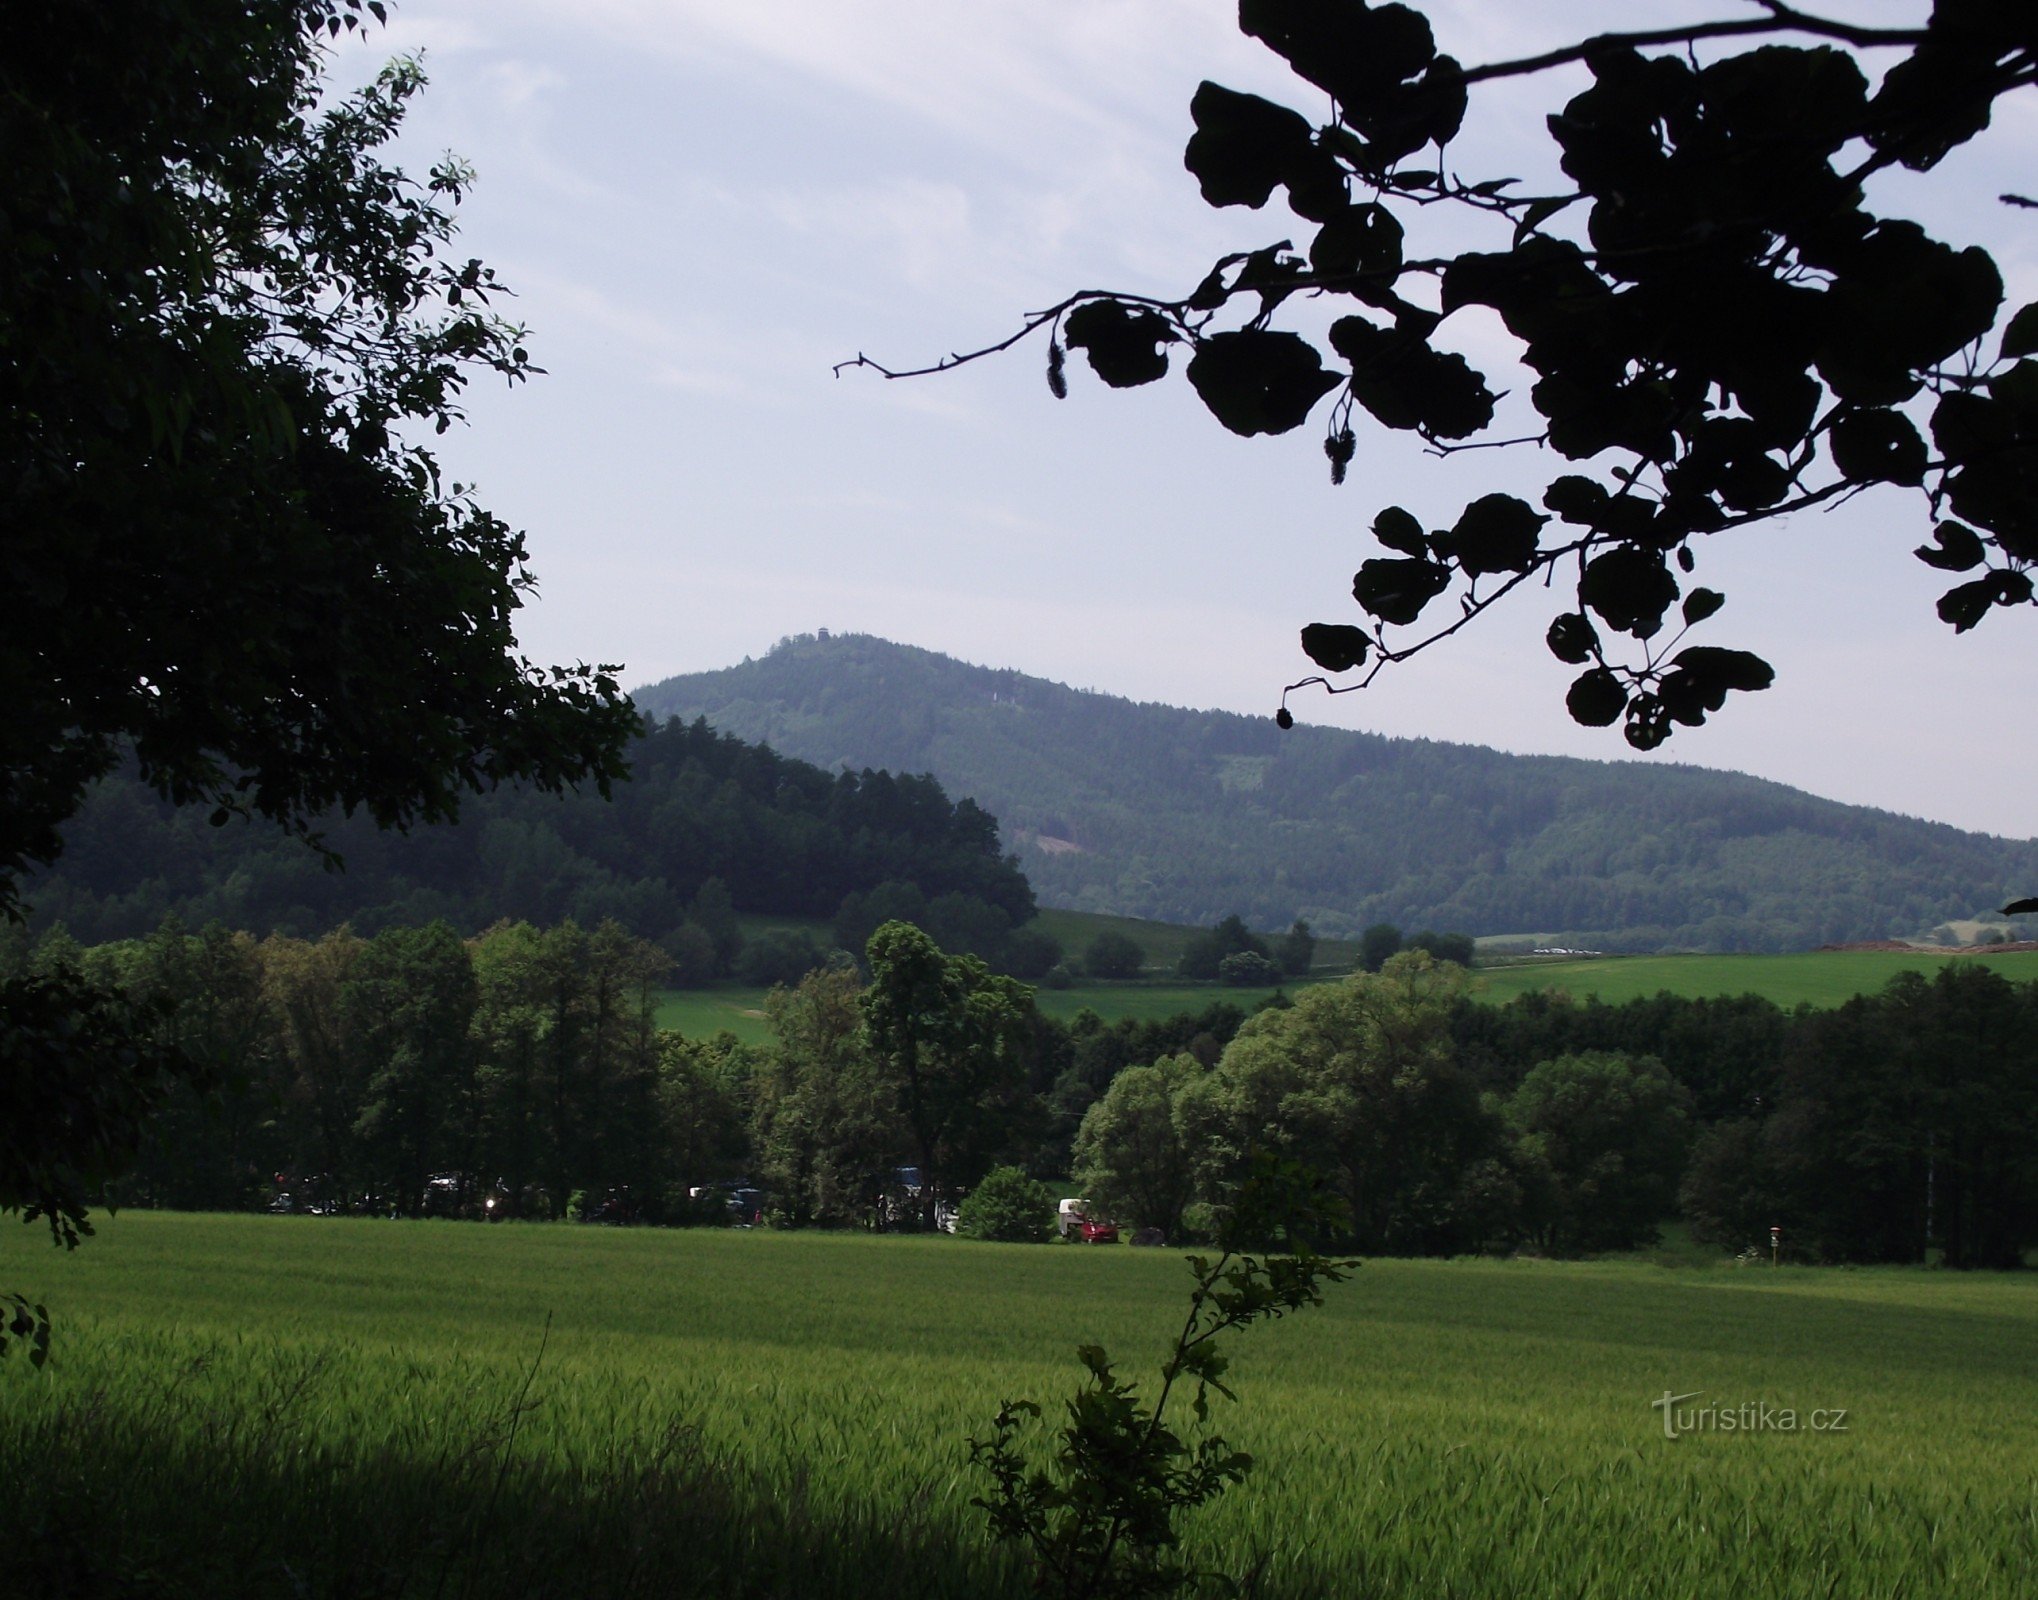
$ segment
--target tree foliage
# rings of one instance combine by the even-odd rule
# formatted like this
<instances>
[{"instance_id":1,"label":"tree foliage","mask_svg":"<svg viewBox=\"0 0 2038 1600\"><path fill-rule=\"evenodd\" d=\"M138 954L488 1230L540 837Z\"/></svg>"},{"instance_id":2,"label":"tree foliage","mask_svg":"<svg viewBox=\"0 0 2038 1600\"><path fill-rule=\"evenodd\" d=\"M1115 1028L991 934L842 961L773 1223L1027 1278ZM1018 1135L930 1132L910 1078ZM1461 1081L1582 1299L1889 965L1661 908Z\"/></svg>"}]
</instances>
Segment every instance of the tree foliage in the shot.
<instances>
[{"instance_id":1,"label":"tree foliage","mask_svg":"<svg viewBox=\"0 0 2038 1600\"><path fill-rule=\"evenodd\" d=\"M551 789L618 778L635 715L606 668L537 668L516 653L511 619L531 585L523 538L447 481L414 432L458 421L463 391L477 372L518 383L532 370L521 329L497 315L494 274L452 251L456 207L473 175L450 157L417 182L384 160L423 74L401 59L358 93L328 95L323 40L382 6L323 0L227 7L152 0L138 7L60 9L19 30L0 68L0 139L11 156L0 249L0 544L10 621L1 638L0 910L16 908L23 870L54 858L86 785L130 750L144 780L177 803L261 815L308 833L326 809L362 810L386 827L452 817L463 794L511 778Z\"/></svg>"},{"instance_id":2,"label":"tree foliage","mask_svg":"<svg viewBox=\"0 0 2038 1600\"><path fill-rule=\"evenodd\" d=\"M992 975L981 961L967 954L947 955L928 935L910 924L891 921L875 931L866 950L871 983L860 999L867 1047L902 1114L921 1175L921 1207L929 1226L944 1184L953 1184L959 1171L982 1170L982 1154L999 1140L998 1108L1013 1108L1026 1082L1022 1054L1026 1025L1033 1010L1032 991L1009 978Z\"/></svg>"},{"instance_id":3,"label":"tree foliage","mask_svg":"<svg viewBox=\"0 0 2038 1600\"><path fill-rule=\"evenodd\" d=\"M1047 1186L1028 1176L1023 1168L1007 1166L992 1169L959 1204L955 1230L960 1236L987 1242L1045 1243L1053 1239L1055 1198Z\"/></svg>"},{"instance_id":4,"label":"tree foliage","mask_svg":"<svg viewBox=\"0 0 2038 1600\"><path fill-rule=\"evenodd\" d=\"M1241 435L1287 432L1322 414L1331 476L1342 482L1358 453L1357 412L1438 450L1533 442L1578 466L1548 481L1538 506L1509 493L1483 494L1439 527L1398 505L1379 510L1351 592L1365 620L1310 624L1301 645L1326 674L1361 673L1350 688L1452 634L1507 593L1539 583L1569 597L1547 631L1551 653L1581 670L1566 696L1570 715L1647 749L1773 680L1768 662L1736 645L1685 642L1726 600L1693 576L1706 537L1889 486L1922 496L1923 562L1959 577L1937 609L1956 631L2032 599L2038 511L2038 304L2006 314L2002 276L1990 254L1878 211L1878 179L1900 168L1923 172L1987 129L1998 104L2038 83L2038 20L2021 0L1937 0L1922 26L1867 27L1757 0L1757 15L1597 36L1533 57L1469 67L1438 47L1428 18L1408 5L1350 0L1240 0L1240 28L1282 57L1325 107L1318 117L1205 81L1194 94L1185 163L1211 206L1263 208L1278 194L1309 234L1225 255L1180 299L1086 290L1033 317L997 351L1044 327L1052 387L1065 394L1062 348L1076 349L1113 388L1160 381L1174 364L1222 426ZM1581 64L1591 80L1546 119L1557 171L1547 179L1454 172L1449 152L1482 84ZM1526 427L1502 411L1494 381L1450 346L1470 308L1497 314L1531 376ZM1438 214L1466 212L1487 235L1476 249L1447 248ZM1325 331L1291 331L1299 307L1328 300L1335 308Z\"/></svg>"}]
</instances>

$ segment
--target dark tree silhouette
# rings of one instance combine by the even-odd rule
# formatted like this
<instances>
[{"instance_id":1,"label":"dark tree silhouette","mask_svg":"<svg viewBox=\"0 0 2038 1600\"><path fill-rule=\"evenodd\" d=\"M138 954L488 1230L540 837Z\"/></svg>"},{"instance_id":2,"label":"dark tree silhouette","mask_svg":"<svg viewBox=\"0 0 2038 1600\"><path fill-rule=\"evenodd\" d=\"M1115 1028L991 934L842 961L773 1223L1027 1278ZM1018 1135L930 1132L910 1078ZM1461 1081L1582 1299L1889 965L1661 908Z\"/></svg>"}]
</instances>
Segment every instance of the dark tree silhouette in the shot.
<instances>
[{"instance_id":1,"label":"dark tree silhouette","mask_svg":"<svg viewBox=\"0 0 2038 1600\"><path fill-rule=\"evenodd\" d=\"M173 802L271 818L314 840L322 812L362 810L385 828L453 817L463 794L511 779L551 789L618 778L637 716L606 667L538 668L517 654L511 619L530 583L523 539L442 475L414 432L451 426L476 371L516 383L531 370L521 330L492 312L493 273L448 249L468 171L449 157L417 183L381 159L423 77L402 59L356 95L327 96L323 42L385 13L378 0L136 0L131 5L42 7L11 22L0 58L0 145L8 154L0 222L0 916L19 919L24 875L55 858L88 786L129 754L144 779ZM119 1167L160 1087L165 1053L139 1021L89 984L32 974L0 983L0 1207L47 1211L74 1243L88 1192Z\"/></svg>"},{"instance_id":2,"label":"dark tree silhouette","mask_svg":"<svg viewBox=\"0 0 2038 1600\"><path fill-rule=\"evenodd\" d=\"M1508 493L1481 496L1445 529L1388 506L1371 525L1383 553L1360 564L1352 591L1366 621L1311 624L1301 645L1318 667L1354 680L1303 679L1341 693L1457 632L1507 593L1540 582L1574 598L1550 622L1548 648L1581 671L1566 697L1571 716L1648 749L1774 676L1758 654L1684 639L1723 606L1721 592L1691 583L1701 539L1890 484L1920 491L1931 530L1918 558L1963 578L1939 600L1939 615L1962 632L1999 607L2031 603L2038 548L2038 360L2038 305L2003 320L2003 282L1992 257L1869 209L1873 180L1896 167L1925 171L1987 128L1995 103L2038 82L2038 11L2025 0L1938 0L1921 27L1869 27L1755 0L1747 16L1594 37L1529 58L1468 67L1437 48L1428 19L1410 6L1347 0L1241 0L1240 23L1324 97L1317 118L1205 81L1194 94L1185 160L1210 205L1261 208L1278 192L1313 235L1224 256L1179 300L1087 289L1027 318L1010 338L917 371L942 371L1047 331L1049 387L1066 393L1065 350L1078 350L1109 386L1156 382L1179 354L1187 379L1222 425L1239 434L1285 433L1322 414L1331 475L1341 482L1357 451L1356 412L1445 452L1533 441L1582 466L1547 483L1540 509ZM1575 64L1593 80L1547 118L1563 177L1547 190L1452 170L1449 149L1481 84ZM1530 428L1503 428L1488 377L1437 341L1455 313L1477 305L1497 311L1534 375ZM1493 229L1489 248L1437 254L1423 242L1435 206L1475 213ZM1322 341L1277 325L1302 299L1346 302Z\"/></svg>"}]
</instances>

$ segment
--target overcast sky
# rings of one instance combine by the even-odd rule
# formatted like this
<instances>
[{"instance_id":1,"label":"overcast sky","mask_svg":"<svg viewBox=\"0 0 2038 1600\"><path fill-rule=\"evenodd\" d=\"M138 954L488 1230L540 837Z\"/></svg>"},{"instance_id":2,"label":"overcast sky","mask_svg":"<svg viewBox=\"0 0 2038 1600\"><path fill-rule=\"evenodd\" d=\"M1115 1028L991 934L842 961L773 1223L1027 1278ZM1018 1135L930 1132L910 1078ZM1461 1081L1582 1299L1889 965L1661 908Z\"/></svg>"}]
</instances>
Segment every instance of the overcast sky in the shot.
<instances>
[{"instance_id":1,"label":"overcast sky","mask_svg":"<svg viewBox=\"0 0 2038 1600\"><path fill-rule=\"evenodd\" d=\"M1295 639L1305 621L1360 621L1348 590L1374 512L1398 501L1438 526L1478 493L1509 487L1533 499L1557 467L1534 450L1432 459L1410 435L1363 429L1351 482L1329 487L1316 422L1278 441L1227 435L1180 381L1113 393L1072 362L1069 400L1048 395L1040 341L951 375L895 384L830 366L859 352L906 365L991 341L1079 286L1181 295L1220 254L1309 234L1284 208L1210 210L1181 164L1189 97L1204 76L1321 114L1321 98L1235 28L1233 6L1208 0L400 0L389 29L338 55L336 75L357 80L392 51L422 51L430 80L402 148L415 171L449 148L479 168L461 238L512 286L544 377L517 391L476 390L470 427L440 442L443 460L528 537L542 592L520 631L538 659L621 662L627 684L732 664L798 631L860 631L1134 698L1270 714L1283 684L1311 670ZM1947 579L1909 557L1927 530L1920 500L1895 490L1704 547L1698 577L1731 597L1706 638L1762 652L1779 681L1648 757L1758 773L1826 795L2005 834L2038 835L2038 615L1998 613L1957 639L1931 611ZM1356 696L1296 698L1300 719L1533 752L1629 758L1617 731L1576 728L1561 705L1571 675L1539 642L1553 608L1539 591ZM2038 169L2038 108L2027 96L1984 142L1885 201L1951 239L1994 247L2015 305L2038 297L2038 233L1993 199ZM1451 0L1430 6L1442 46L1470 62L1517 56L1597 29L1745 13L1730 0L1668 5ZM1558 91L1547 83L1485 90L1452 161L1466 176L1533 176L1547 161L1539 119ZM1881 24L1915 19L1915 0L1842 0L1833 11ZM1468 322L1460 346L1492 362L1504 347L1491 328Z\"/></svg>"}]
</instances>

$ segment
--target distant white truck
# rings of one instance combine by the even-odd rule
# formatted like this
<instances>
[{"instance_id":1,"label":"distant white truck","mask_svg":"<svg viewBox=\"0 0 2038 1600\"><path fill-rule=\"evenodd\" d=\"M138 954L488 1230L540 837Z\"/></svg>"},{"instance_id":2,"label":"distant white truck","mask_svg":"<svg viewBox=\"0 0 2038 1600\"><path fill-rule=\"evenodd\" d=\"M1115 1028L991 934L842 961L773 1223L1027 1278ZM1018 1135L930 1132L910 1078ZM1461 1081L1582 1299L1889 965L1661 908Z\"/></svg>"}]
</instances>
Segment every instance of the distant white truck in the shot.
<instances>
[{"instance_id":1,"label":"distant white truck","mask_svg":"<svg viewBox=\"0 0 2038 1600\"><path fill-rule=\"evenodd\" d=\"M1062 1239L1087 1243L1115 1243L1118 1239L1118 1230L1110 1220L1092 1212L1087 1201L1081 1198L1070 1198L1059 1201L1057 1220L1057 1232Z\"/></svg>"}]
</instances>

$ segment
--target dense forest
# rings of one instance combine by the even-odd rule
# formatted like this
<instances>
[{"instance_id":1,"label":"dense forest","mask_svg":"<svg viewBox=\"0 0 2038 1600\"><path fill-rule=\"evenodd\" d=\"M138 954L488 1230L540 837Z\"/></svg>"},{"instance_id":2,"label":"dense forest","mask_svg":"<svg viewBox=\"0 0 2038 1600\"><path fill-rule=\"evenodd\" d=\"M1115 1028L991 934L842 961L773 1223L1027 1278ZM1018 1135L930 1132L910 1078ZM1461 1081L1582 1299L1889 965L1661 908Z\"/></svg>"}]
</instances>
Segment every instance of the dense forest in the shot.
<instances>
[{"instance_id":1,"label":"dense forest","mask_svg":"<svg viewBox=\"0 0 2038 1600\"><path fill-rule=\"evenodd\" d=\"M1282 733L1267 719L1133 703L870 638L840 635L789 639L764 657L724 671L670 679L635 694L649 713L696 717L831 768L926 771L998 814L1043 904L1202 925L1235 910L1258 929L1282 928L1301 917L1323 936L1351 937L1372 922L1548 936L1601 949L1779 950L1913 934L1996 907L2038 883L2038 843L2003 840L1811 796L1772 782L1684 766L1515 756L1476 747L1306 727Z\"/></svg>"},{"instance_id":2,"label":"dense forest","mask_svg":"<svg viewBox=\"0 0 2038 1600\"><path fill-rule=\"evenodd\" d=\"M1421 951L1246 1011L1224 1001L1170 1019L1108 1023L1086 1010L1065 1024L1034 1010L1030 991L894 922L870 941L867 976L839 962L770 993L771 1044L680 1037L654 1022L663 953L614 924L503 924L465 940L444 923L306 940L166 924L145 938L84 950L64 935L0 929L0 978L70 971L122 994L195 1070L169 1089L121 1199L141 1205L703 1223L729 1220L728 1194L776 1226L894 1227L929 1219L902 1195L901 1168L934 1174L952 1195L1004 1164L1075 1181L1122 1222L1185 1238L1204 1234L1257 1146L1304 1161L1350 1201L1353 1247L1382 1255L1527 1250L1578 1253L1646 1245L1672 1216L1726 1250L1763 1245L1778 1226L1793 1259L2012 1266L2038 1237L2038 988L1961 961L1826 1012L1664 995L1612 1006L1536 994L1497 1008L1470 1001L1465 969Z\"/></svg>"},{"instance_id":3,"label":"dense forest","mask_svg":"<svg viewBox=\"0 0 2038 1600\"><path fill-rule=\"evenodd\" d=\"M936 903L987 941L1031 918L1035 907L1027 880L1000 844L997 820L969 799L951 800L936 780L871 770L829 772L693 722L650 726L630 747L631 776L608 802L590 793L560 798L508 787L468 798L460 822L400 835L379 831L365 818L331 820L324 843L344 860L345 871L328 871L316 853L272 826L234 821L213 828L202 811L171 806L128 775L107 779L66 831L63 857L26 889L39 927L60 924L86 945L143 935L171 912L193 927L216 921L241 930L309 937L346 923L362 934L440 919L469 934L505 918L548 924L570 917L591 927L608 919L685 957L689 924L726 944L729 910L831 919L880 890L892 901Z\"/></svg>"}]
</instances>

